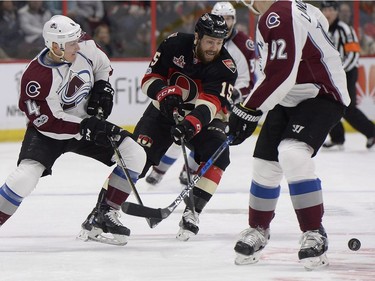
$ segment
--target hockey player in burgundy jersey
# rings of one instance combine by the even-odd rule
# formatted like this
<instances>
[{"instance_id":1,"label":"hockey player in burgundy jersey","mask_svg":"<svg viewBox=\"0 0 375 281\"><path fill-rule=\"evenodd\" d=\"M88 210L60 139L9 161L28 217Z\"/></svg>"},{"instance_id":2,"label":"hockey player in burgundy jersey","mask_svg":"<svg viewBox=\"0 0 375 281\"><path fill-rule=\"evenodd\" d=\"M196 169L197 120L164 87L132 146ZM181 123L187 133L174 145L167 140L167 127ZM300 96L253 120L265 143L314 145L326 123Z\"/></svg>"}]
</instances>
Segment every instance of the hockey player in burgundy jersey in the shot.
<instances>
[{"instance_id":1,"label":"hockey player in burgundy jersey","mask_svg":"<svg viewBox=\"0 0 375 281\"><path fill-rule=\"evenodd\" d=\"M10 174L0 189L0 226L4 224L16 211L25 197L29 195L36 186L40 177L51 174L53 165L56 159L66 152L72 152L95 159L110 167L115 164L114 150L109 141L109 136L117 143L120 153L126 161L132 180L136 181L146 161L145 151L132 139L130 134L119 127L104 120L111 114L113 103L113 90L108 80L112 70L108 57L97 46L93 40L82 40L82 31L79 25L66 16L56 15L46 22L43 29L43 35L46 47L38 56L29 63L24 72L21 79L19 106L27 118L27 128L19 156L17 168ZM84 238L122 245L126 244L130 230L121 224L117 216L117 211L132 189L120 167L116 167L108 178L108 191L96 213L91 219L90 233ZM113 235L113 240L109 237L101 239L101 232L107 232Z\"/></svg>"},{"instance_id":2,"label":"hockey player in burgundy jersey","mask_svg":"<svg viewBox=\"0 0 375 281\"><path fill-rule=\"evenodd\" d=\"M236 64L238 75L231 98L234 103L241 101L247 96L254 84L255 58L255 50L254 43L244 32L240 31L235 28L236 20L236 11L230 2L217 2L213 7L211 13L217 15L223 16L228 26L228 34L225 40L224 46L232 57ZM176 145L172 145L160 161L159 165L153 167L151 173L146 178L147 182L153 185L159 183L164 175L181 154L181 148ZM192 174L196 172L199 166L194 159L194 153L190 151L188 159L188 167L191 173ZM187 177L186 168L184 165L179 177L181 184L186 185L187 183Z\"/></svg>"},{"instance_id":3,"label":"hockey player in burgundy jersey","mask_svg":"<svg viewBox=\"0 0 375 281\"><path fill-rule=\"evenodd\" d=\"M241 103L235 105L229 119L229 133L236 136L233 144L240 144L253 133L262 114L268 112L256 143L253 161L253 178L251 182L248 219L249 227L242 232L235 246L236 264L249 264L257 262L270 237L270 224L275 215L276 204L280 193L280 184L284 175L288 184L292 203L302 232L301 245L298 255L299 259L308 270L328 265L326 253L328 246L328 239L322 224L324 210L323 203L321 182L316 175L313 160L331 128L341 119L350 100L346 85L346 78L339 54L327 36L328 23L323 14L315 7L300 1L254 1L243 1L253 12L259 15L256 37L261 58L260 65L262 75L247 98Z\"/></svg>"}]
</instances>

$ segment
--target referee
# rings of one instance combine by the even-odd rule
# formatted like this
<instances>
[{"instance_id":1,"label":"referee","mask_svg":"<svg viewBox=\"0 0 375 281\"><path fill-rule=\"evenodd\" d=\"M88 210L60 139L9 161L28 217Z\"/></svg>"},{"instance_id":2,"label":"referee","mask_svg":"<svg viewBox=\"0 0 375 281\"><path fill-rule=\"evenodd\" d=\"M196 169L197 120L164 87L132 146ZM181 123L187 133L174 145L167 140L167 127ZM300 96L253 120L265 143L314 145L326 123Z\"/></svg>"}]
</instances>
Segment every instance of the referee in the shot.
<instances>
[{"instance_id":1,"label":"referee","mask_svg":"<svg viewBox=\"0 0 375 281\"><path fill-rule=\"evenodd\" d=\"M353 28L342 21L339 20L338 15L339 5L337 1L321 1L321 10L329 22L329 35L333 43L338 50L342 59L345 72L346 72L348 90L351 100L351 102L347 109L344 119L355 129L367 137L366 147L369 149L375 144L375 126L357 106L356 97L356 84L358 76L358 66L360 47L357 36ZM323 144L323 147L328 148L336 147L341 150L345 141L345 134L344 127L340 121L336 126L331 129L330 136L331 140Z\"/></svg>"}]
</instances>

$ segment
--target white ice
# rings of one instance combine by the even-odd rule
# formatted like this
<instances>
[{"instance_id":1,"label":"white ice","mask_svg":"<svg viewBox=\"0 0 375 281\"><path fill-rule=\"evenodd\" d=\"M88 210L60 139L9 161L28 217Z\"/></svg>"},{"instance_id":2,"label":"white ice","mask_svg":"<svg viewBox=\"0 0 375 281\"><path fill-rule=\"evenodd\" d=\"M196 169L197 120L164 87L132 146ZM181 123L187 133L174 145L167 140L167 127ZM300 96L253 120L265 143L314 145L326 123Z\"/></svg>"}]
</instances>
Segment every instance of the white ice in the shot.
<instances>
[{"instance_id":1,"label":"white ice","mask_svg":"<svg viewBox=\"0 0 375 281\"><path fill-rule=\"evenodd\" d=\"M84 242L75 239L80 229L80 225L95 204L100 187L111 169L90 159L70 153L62 156L55 164L52 176L42 178L33 194L25 199L16 213L0 230L0 281L58 281L62 280L93 281L116 280L137 281L231 281L260 280L375 280L375 150L369 152L365 147L365 138L361 135L353 133L348 135L344 151L332 151L322 150L315 159L317 174L322 181L325 206L324 224L329 236L329 267L319 271L305 271L298 261L297 254L299 247L300 232L290 200L286 183L282 182L282 192L271 228L271 240L264 250L259 264L240 266L234 264L234 246L239 233L247 227L248 192L251 179L252 159L255 137L251 138L241 145L231 148L231 163L224 176L217 192L207 206L200 218L200 233L186 242L179 242L175 237L183 208L183 203L165 220L151 230L144 219L123 214L121 220L132 232L128 244L122 247L92 242ZM150 186L142 179L137 185L143 204L154 207L167 207L181 191L177 178L183 162L180 158L157 187ZM7 176L16 166L20 143L0 143L0 170L1 186ZM362 246L358 252L348 250L347 242L352 236L360 239ZM131 195L131 202L136 200Z\"/></svg>"}]
</instances>

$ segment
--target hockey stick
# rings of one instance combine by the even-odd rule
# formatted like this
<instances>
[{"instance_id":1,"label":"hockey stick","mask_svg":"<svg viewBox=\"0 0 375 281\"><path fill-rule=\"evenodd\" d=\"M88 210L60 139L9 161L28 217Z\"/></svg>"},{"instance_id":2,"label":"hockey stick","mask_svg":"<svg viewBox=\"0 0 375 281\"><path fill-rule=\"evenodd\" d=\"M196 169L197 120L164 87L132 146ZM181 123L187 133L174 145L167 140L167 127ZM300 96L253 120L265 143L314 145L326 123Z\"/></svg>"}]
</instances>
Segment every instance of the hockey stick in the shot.
<instances>
[{"instance_id":1,"label":"hockey stick","mask_svg":"<svg viewBox=\"0 0 375 281\"><path fill-rule=\"evenodd\" d=\"M235 137L229 135L227 138L215 152L205 164L198 173L194 176L192 180L182 191L177 197L168 207L162 208L153 208L144 206L129 202L125 202L120 206L123 212L130 215L149 218L153 218L160 221L168 217L184 199L188 195L190 191L201 178L228 147Z\"/></svg>"},{"instance_id":2,"label":"hockey stick","mask_svg":"<svg viewBox=\"0 0 375 281\"><path fill-rule=\"evenodd\" d=\"M191 181L191 176L189 167L188 162L186 150L185 141L183 137L180 137L180 142L182 150L184 161L185 169L186 169L188 185ZM193 196L193 190L192 188L189 192L188 197L187 195L184 199L185 203L192 212L195 213L194 199ZM174 110L173 115L176 125L179 124L179 114L177 110Z\"/></svg>"},{"instance_id":3,"label":"hockey stick","mask_svg":"<svg viewBox=\"0 0 375 281\"><path fill-rule=\"evenodd\" d=\"M127 179L128 182L135 196L138 203L143 206L143 203L138 192L132 179L131 178L130 174L123 158L116 143L111 136L108 136L108 139L111 145L114 150L116 156L120 163L118 163ZM155 219L153 219L146 217L146 220L151 229L152 228L160 221L155 221ZM101 108L98 108L98 115L100 119L104 119L101 117L103 116L103 112Z\"/></svg>"}]
</instances>

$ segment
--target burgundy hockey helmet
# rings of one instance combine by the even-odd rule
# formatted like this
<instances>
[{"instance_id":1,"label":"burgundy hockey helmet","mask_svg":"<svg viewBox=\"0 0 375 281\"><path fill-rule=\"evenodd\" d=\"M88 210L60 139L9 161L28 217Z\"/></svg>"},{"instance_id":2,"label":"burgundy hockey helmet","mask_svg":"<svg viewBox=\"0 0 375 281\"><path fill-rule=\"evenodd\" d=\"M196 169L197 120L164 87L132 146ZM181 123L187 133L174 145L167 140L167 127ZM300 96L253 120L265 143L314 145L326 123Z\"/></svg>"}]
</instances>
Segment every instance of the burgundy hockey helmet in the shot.
<instances>
[{"instance_id":1,"label":"burgundy hockey helmet","mask_svg":"<svg viewBox=\"0 0 375 281\"><path fill-rule=\"evenodd\" d=\"M225 39L228 33L228 28L224 18L223 17L219 15L215 15L211 13L206 13L201 16L197 22L195 27L195 31L200 39L205 35L212 37L218 38Z\"/></svg>"}]
</instances>

